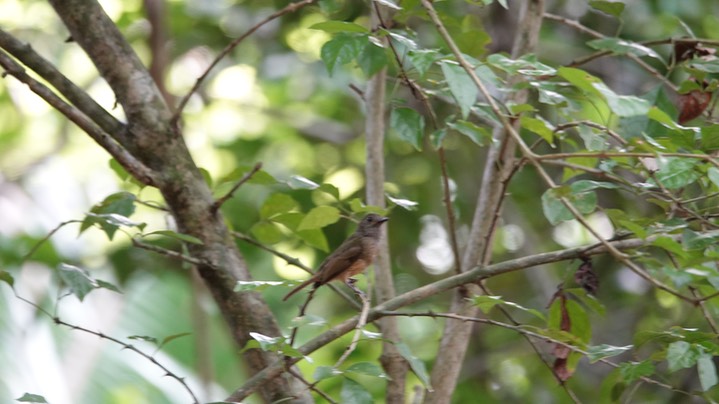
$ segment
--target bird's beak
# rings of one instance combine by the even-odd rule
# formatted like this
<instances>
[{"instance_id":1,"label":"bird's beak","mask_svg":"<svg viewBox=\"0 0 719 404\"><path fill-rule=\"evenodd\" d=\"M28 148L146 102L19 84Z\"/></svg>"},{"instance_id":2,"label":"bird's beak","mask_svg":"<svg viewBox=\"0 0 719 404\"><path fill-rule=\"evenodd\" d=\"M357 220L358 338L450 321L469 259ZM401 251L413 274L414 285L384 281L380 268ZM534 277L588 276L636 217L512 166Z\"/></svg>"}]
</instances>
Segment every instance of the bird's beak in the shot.
<instances>
[{"instance_id":1,"label":"bird's beak","mask_svg":"<svg viewBox=\"0 0 719 404\"><path fill-rule=\"evenodd\" d=\"M380 224L388 221L390 219L386 217L381 217L383 218L379 219L378 223Z\"/></svg>"}]
</instances>

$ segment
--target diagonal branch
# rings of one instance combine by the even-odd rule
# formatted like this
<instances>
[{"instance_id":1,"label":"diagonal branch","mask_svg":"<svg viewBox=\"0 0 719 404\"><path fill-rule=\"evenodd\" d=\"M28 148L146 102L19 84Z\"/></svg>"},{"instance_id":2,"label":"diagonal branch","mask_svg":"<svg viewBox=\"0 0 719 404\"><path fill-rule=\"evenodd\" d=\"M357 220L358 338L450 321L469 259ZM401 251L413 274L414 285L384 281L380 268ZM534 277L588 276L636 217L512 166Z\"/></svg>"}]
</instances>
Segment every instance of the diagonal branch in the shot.
<instances>
[{"instance_id":1,"label":"diagonal branch","mask_svg":"<svg viewBox=\"0 0 719 404\"><path fill-rule=\"evenodd\" d=\"M383 312L395 310L421 301L438 294L460 286L478 282L499 275L530 268L537 269L542 265L607 253L608 248L600 242L592 245L548 252L506 261L492 265L475 267L471 270L425 285L405 293L372 308L367 315L367 322L373 322L383 317ZM264 384L281 374L287 365L284 361L276 361L247 380L244 385L235 391L228 397L226 401L241 401L258 389ZM297 349L306 356L355 329L359 320L359 314L339 324L309 341ZM668 235L662 234L640 239L630 239L607 242L616 250L627 250L650 246L658 237L668 237L674 240L680 240L682 235ZM300 359L294 359L289 363L296 363Z\"/></svg>"},{"instance_id":2,"label":"diagonal branch","mask_svg":"<svg viewBox=\"0 0 719 404\"><path fill-rule=\"evenodd\" d=\"M68 104L46 86L28 75L23 68L4 52L0 52L0 64L7 74L11 75L28 86L31 90L84 131L114 158L131 174L145 185L156 185L154 173L119 144L99 126L74 106Z\"/></svg>"}]
</instances>

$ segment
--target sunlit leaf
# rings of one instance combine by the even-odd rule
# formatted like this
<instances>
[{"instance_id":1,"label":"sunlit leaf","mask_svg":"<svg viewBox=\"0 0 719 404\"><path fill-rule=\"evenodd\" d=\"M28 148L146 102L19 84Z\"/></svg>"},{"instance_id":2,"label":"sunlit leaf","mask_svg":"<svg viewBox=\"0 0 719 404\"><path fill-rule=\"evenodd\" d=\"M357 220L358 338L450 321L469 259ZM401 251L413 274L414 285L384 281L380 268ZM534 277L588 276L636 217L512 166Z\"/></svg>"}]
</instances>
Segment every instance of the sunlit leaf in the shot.
<instances>
[{"instance_id":1,"label":"sunlit leaf","mask_svg":"<svg viewBox=\"0 0 719 404\"><path fill-rule=\"evenodd\" d=\"M297 231L297 234L300 238L311 246L326 252L329 250L329 246L326 237L321 229L309 229L307 230Z\"/></svg>"},{"instance_id":2,"label":"sunlit leaf","mask_svg":"<svg viewBox=\"0 0 719 404\"><path fill-rule=\"evenodd\" d=\"M551 145L554 141L554 129L549 122L542 119L536 118L531 117L523 114L520 118L520 125L524 128L538 135Z\"/></svg>"},{"instance_id":3,"label":"sunlit leaf","mask_svg":"<svg viewBox=\"0 0 719 404\"><path fill-rule=\"evenodd\" d=\"M340 211L336 208L332 206L318 206L309 211L300 223L298 227L298 231L314 229L319 229L337 222L340 218Z\"/></svg>"},{"instance_id":4,"label":"sunlit leaf","mask_svg":"<svg viewBox=\"0 0 719 404\"><path fill-rule=\"evenodd\" d=\"M287 183L290 187L294 189L315 189L319 187L319 184L311 180L301 176L297 175L292 175Z\"/></svg>"},{"instance_id":5,"label":"sunlit leaf","mask_svg":"<svg viewBox=\"0 0 719 404\"><path fill-rule=\"evenodd\" d=\"M308 28L318 30L324 31L330 33L346 32L363 33L369 33L369 30L365 27L355 23L342 21L331 20L329 21L324 21L313 25Z\"/></svg>"},{"instance_id":6,"label":"sunlit leaf","mask_svg":"<svg viewBox=\"0 0 719 404\"><path fill-rule=\"evenodd\" d=\"M447 126L467 137L479 146L484 146L492 141L492 134L485 128L476 125L469 121L459 120L455 122L448 122Z\"/></svg>"},{"instance_id":7,"label":"sunlit leaf","mask_svg":"<svg viewBox=\"0 0 719 404\"><path fill-rule=\"evenodd\" d=\"M250 229L250 231L256 239L262 243L267 244L274 244L279 242L284 239L284 235L277 225L271 222L265 221L261 221L254 224Z\"/></svg>"},{"instance_id":8,"label":"sunlit leaf","mask_svg":"<svg viewBox=\"0 0 719 404\"><path fill-rule=\"evenodd\" d=\"M119 226L126 226L130 227L137 226L139 227L143 225L132 221L128 218L134 213L136 196L128 192L118 192L107 197L101 202L93 206L90 211L86 216L80 228L81 233L94 224L99 224L101 228L107 235L110 240L112 240L116 231Z\"/></svg>"},{"instance_id":9,"label":"sunlit leaf","mask_svg":"<svg viewBox=\"0 0 719 404\"><path fill-rule=\"evenodd\" d=\"M260 217L264 219L270 218L275 215L288 212L297 209L299 205L293 198L286 194L280 193L276 193L267 198L260 209Z\"/></svg>"},{"instance_id":10,"label":"sunlit leaf","mask_svg":"<svg viewBox=\"0 0 719 404\"><path fill-rule=\"evenodd\" d=\"M699 162L695 159L675 157L669 158L663 158L659 159L659 169L655 174L655 178L664 186L669 189L675 189L684 187L694 182L702 176L695 168Z\"/></svg>"},{"instance_id":11,"label":"sunlit leaf","mask_svg":"<svg viewBox=\"0 0 719 404\"><path fill-rule=\"evenodd\" d=\"M690 367L695 365L700 355L697 349L689 343L685 341L676 341L669 344L666 357L669 372L674 372L681 369Z\"/></svg>"},{"instance_id":12,"label":"sunlit leaf","mask_svg":"<svg viewBox=\"0 0 719 404\"><path fill-rule=\"evenodd\" d=\"M440 55L438 51L431 49L420 49L409 52L408 56L409 60L422 78L425 75L429 69L440 57Z\"/></svg>"},{"instance_id":13,"label":"sunlit leaf","mask_svg":"<svg viewBox=\"0 0 719 404\"><path fill-rule=\"evenodd\" d=\"M343 372L340 371L331 366L318 366L313 373L313 377L315 381L319 381L325 379L339 375L341 375Z\"/></svg>"},{"instance_id":14,"label":"sunlit leaf","mask_svg":"<svg viewBox=\"0 0 719 404\"><path fill-rule=\"evenodd\" d=\"M619 17L624 10L625 4L621 2L603 1L596 0L594 1L589 1L589 5L593 8L615 17Z\"/></svg>"},{"instance_id":15,"label":"sunlit leaf","mask_svg":"<svg viewBox=\"0 0 719 404\"><path fill-rule=\"evenodd\" d=\"M386 197L394 204L403 208L407 210L416 210L419 204L418 202L409 200L407 199L395 198L387 194Z\"/></svg>"},{"instance_id":16,"label":"sunlit leaf","mask_svg":"<svg viewBox=\"0 0 719 404\"><path fill-rule=\"evenodd\" d=\"M279 343L284 339L281 337L270 337L260 333L254 332L249 332L250 337L254 339L254 340L258 342L260 348L265 351L271 351L276 348L278 343Z\"/></svg>"},{"instance_id":17,"label":"sunlit leaf","mask_svg":"<svg viewBox=\"0 0 719 404\"><path fill-rule=\"evenodd\" d=\"M640 44L619 38L607 37L590 41L587 44L594 49L610 51L617 54L631 54L637 56L647 56L661 60L661 56L650 48Z\"/></svg>"},{"instance_id":18,"label":"sunlit leaf","mask_svg":"<svg viewBox=\"0 0 719 404\"><path fill-rule=\"evenodd\" d=\"M643 377L648 377L655 373L655 368L651 361L647 361L637 362L626 362L620 364L620 374L622 378L627 383L631 383Z\"/></svg>"}]
</instances>

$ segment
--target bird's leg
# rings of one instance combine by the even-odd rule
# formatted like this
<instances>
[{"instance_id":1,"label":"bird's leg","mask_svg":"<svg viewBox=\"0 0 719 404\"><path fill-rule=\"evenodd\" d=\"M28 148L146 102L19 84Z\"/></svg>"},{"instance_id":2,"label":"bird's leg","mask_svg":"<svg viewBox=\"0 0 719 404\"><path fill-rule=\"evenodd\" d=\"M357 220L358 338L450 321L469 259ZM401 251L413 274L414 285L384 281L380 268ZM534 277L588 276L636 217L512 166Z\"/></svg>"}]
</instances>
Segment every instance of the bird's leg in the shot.
<instances>
[{"instance_id":1,"label":"bird's leg","mask_svg":"<svg viewBox=\"0 0 719 404\"><path fill-rule=\"evenodd\" d=\"M347 286L355 292L362 301L364 301L365 296L364 292L355 286L356 281L358 280L354 278L348 278L345 282Z\"/></svg>"}]
</instances>

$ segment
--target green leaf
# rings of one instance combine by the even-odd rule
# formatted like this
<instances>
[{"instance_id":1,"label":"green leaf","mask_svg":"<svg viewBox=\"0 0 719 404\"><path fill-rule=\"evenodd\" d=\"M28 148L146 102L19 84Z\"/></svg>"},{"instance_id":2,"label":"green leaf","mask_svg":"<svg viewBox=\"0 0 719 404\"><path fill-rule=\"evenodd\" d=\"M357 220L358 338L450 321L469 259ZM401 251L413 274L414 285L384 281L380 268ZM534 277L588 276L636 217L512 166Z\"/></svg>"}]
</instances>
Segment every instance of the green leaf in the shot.
<instances>
[{"instance_id":1,"label":"green leaf","mask_svg":"<svg viewBox=\"0 0 719 404\"><path fill-rule=\"evenodd\" d=\"M21 397L16 399L16 401L22 402L39 403L48 403L45 398L41 395L26 393Z\"/></svg>"},{"instance_id":2,"label":"green leaf","mask_svg":"<svg viewBox=\"0 0 719 404\"><path fill-rule=\"evenodd\" d=\"M417 150L421 150L425 124L424 117L412 108L400 107L392 110L390 117L390 128L403 140L411 144Z\"/></svg>"},{"instance_id":3,"label":"green leaf","mask_svg":"<svg viewBox=\"0 0 719 404\"><path fill-rule=\"evenodd\" d=\"M602 94L592 85L595 83L601 83L599 79L584 71L576 68L560 67L557 72L559 76L563 78L576 87L586 93L599 96Z\"/></svg>"},{"instance_id":4,"label":"green leaf","mask_svg":"<svg viewBox=\"0 0 719 404\"><path fill-rule=\"evenodd\" d=\"M497 304L501 304L524 311L529 313L537 317L542 320L545 320L545 316L540 312L538 310L526 308L514 302L502 300L500 296L477 295L471 298L473 304L479 308L482 312L487 313Z\"/></svg>"},{"instance_id":5,"label":"green leaf","mask_svg":"<svg viewBox=\"0 0 719 404\"><path fill-rule=\"evenodd\" d=\"M370 40L364 48L357 58L357 64L367 77L371 77L372 76L386 66L389 62L385 48Z\"/></svg>"},{"instance_id":6,"label":"green leaf","mask_svg":"<svg viewBox=\"0 0 719 404\"><path fill-rule=\"evenodd\" d=\"M719 170L715 167L710 167L707 172L709 180L715 185L719 188Z\"/></svg>"},{"instance_id":7,"label":"green leaf","mask_svg":"<svg viewBox=\"0 0 719 404\"><path fill-rule=\"evenodd\" d=\"M698 359L697 362L697 368L701 386L703 391L707 391L717 384L717 373L715 365L711 354L703 353Z\"/></svg>"},{"instance_id":8,"label":"green leaf","mask_svg":"<svg viewBox=\"0 0 719 404\"><path fill-rule=\"evenodd\" d=\"M122 294L121 290L115 285L111 283L102 280L96 279L97 287L97 288L101 288L109 290L118 293Z\"/></svg>"},{"instance_id":9,"label":"green leaf","mask_svg":"<svg viewBox=\"0 0 719 404\"><path fill-rule=\"evenodd\" d=\"M315 229L319 229L337 222L340 217L340 211L336 208L332 206L318 206L309 211L298 226L298 231Z\"/></svg>"},{"instance_id":10,"label":"green leaf","mask_svg":"<svg viewBox=\"0 0 719 404\"><path fill-rule=\"evenodd\" d=\"M359 198L355 198L349 201L350 208L353 213L376 213L382 215L387 215L387 210L379 207L370 205L365 205Z\"/></svg>"},{"instance_id":11,"label":"green leaf","mask_svg":"<svg viewBox=\"0 0 719 404\"><path fill-rule=\"evenodd\" d=\"M307 230L297 231L297 235L310 245L321 250L326 252L330 249L326 238L322 230L318 229L311 229Z\"/></svg>"},{"instance_id":12,"label":"green leaf","mask_svg":"<svg viewBox=\"0 0 719 404\"><path fill-rule=\"evenodd\" d=\"M677 341L672 343L668 346L666 359L668 363L668 368L669 372L674 372L681 369L690 367L695 365L699 356L699 353L696 348L686 341Z\"/></svg>"},{"instance_id":13,"label":"green leaf","mask_svg":"<svg viewBox=\"0 0 719 404\"><path fill-rule=\"evenodd\" d=\"M284 236L281 230L274 223L266 221L261 221L256 223L251 227L250 231L259 242L266 244L274 244L279 242L283 240Z\"/></svg>"},{"instance_id":14,"label":"green leaf","mask_svg":"<svg viewBox=\"0 0 719 404\"><path fill-rule=\"evenodd\" d=\"M342 403L349 404L373 404L374 402L372 395L361 385L353 380L346 377L342 383L342 387L340 395Z\"/></svg>"},{"instance_id":15,"label":"green leaf","mask_svg":"<svg viewBox=\"0 0 719 404\"><path fill-rule=\"evenodd\" d=\"M60 278L69 286L72 293L77 296L80 301L83 301L84 297L94 289L98 287L97 282L92 278L89 275L86 271L78 267L62 263L58 267Z\"/></svg>"},{"instance_id":16,"label":"green leaf","mask_svg":"<svg viewBox=\"0 0 719 404\"><path fill-rule=\"evenodd\" d=\"M267 198L260 209L260 217L264 219L270 218L278 214L285 213L297 209L299 206L297 202L290 196L282 193L276 193Z\"/></svg>"},{"instance_id":17,"label":"green leaf","mask_svg":"<svg viewBox=\"0 0 719 404\"><path fill-rule=\"evenodd\" d=\"M319 381L325 379L339 375L341 375L343 372L340 371L331 366L318 366L313 373L313 377L315 381Z\"/></svg>"},{"instance_id":18,"label":"green leaf","mask_svg":"<svg viewBox=\"0 0 719 404\"><path fill-rule=\"evenodd\" d=\"M237 292L252 291L262 291L268 288L268 287L284 285L286 282L278 281L238 281L233 291Z\"/></svg>"},{"instance_id":19,"label":"green leaf","mask_svg":"<svg viewBox=\"0 0 719 404\"><path fill-rule=\"evenodd\" d=\"M404 359L408 361L412 370L424 385L426 389L431 390L430 380L425 365L421 360L414 356L408 346L401 342L399 343L394 343L397 349Z\"/></svg>"},{"instance_id":20,"label":"green leaf","mask_svg":"<svg viewBox=\"0 0 719 404\"><path fill-rule=\"evenodd\" d=\"M331 184L326 183L322 183L317 189L317 190L333 196L335 200L339 200L340 198L339 189L335 186Z\"/></svg>"},{"instance_id":21,"label":"green leaf","mask_svg":"<svg viewBox=\"0 0 719 404\"><path fill-rule=\"evenodd\" d=\"M544 214L551 224L555 225L563 221L574 219L573 215L560 199L564 197L582 214L589 214L595 210L597 203L597 195L591 189L587 190L587 186L584 182L578 181L567 187L565 186L547 190L542 196L542 205Z\"/></svg>"},{"instance_id":22,"label":"green leaf","mask_svg":"<svg viewBox=\"0 0 719 404\"><path fill-rule=\"evenodd\" d=\"M705 60L696 58L688 62L687 66L692 69L707 73L719 73L719 60L715 58L711 60Z\"/></svg>"},{"instance_id":23,"label":"green leaf","mask_svg":"<svg viewBox=\"0 0 719 404\"><path fill-rule=\"evenodd\" d=\"M278 344L283 341L283 337L271 337L255 332L249 332L250 337L254 339L258 343L260 348L264 351L274 351L278 348Z\"/></svg>"},{"instance_id":24,"label":"green leaf","mask_svg":"<svg viewBox=\"0 0 719 404\"><path fill-rule=\"evenodd\" d=\"M628 384L633 382L643 377L648 377L655 373L655 368L651 361L647 361L637 362L626 362L620 364L620 374L622 379Z\"/></svg>"},{"instance_id":25,"label":"green leaf","mask_svg":"<svg viewBox=\"0 0 719 404\"><path fill-rule=\"evenodd\" d=\"M366 35L361 35L346 33L339 33L332 39L323 45L321 49L320 55L330 75L333 73L336 66L346 64L356 59L363 50L366 45L367 41Z\"/></svg>"},{"instance_id":26,"label":"green leaf","mask_svg":"<svg viewBox=\"0 0 719 404\"><path fill-rule=\"evenodd\" d=\"M656 180L660 182L664 186L669 189L677 189L688 185L694 182L702 176L695 168L699 162L695 159L676 157L658 158L659 168L655 175Z\"/></svg>"},{"instance_id":27,"label":"green leaf","mask_svg":"<svg viewBox=\"0 0 719 404\"><path fill-rule=\"evenodd\" d=\"M300 317L296 317L292 319L291 324L294 327L300 327L309 325L310 326L323 326L327 324L327 320L325 318L315 315L310 314L306 314Z\"/></svg>"},{"instance_id":28,"label":"green leaf","mask_svg":"<svg viewBox=\"0 0 719 404\"><path fill-rule=\"evenodd\" d=\"M603 83L599 82L596 82L591 84L604 96L612 112L621 117L627 117L647 114L652 106L651 103L644 99L633 96L619 96Z\"/></svg>"},{"instance_id":29,"label":"green leaf","mask_svg":"<svg viewBox=\"0 0 719 404\"><path fill-rule=\"evenodd\" d=\"M305 215L299 212L290 212L288 213L280 214L272 218L272 221L283 225L294 232L296 232L298 227Z\"/></svg>"},{"instance_id":30,"label":"green leaf","mask_svg":"<svg viewBox=\"0 0 719 404\"><path fill-rule=\"evenodd\" d=\"M554 129L550 123L542 119L530 117L526 115L522 115L520 118L520 126L538 135L551 145L553 145L554 135Z\"/></svg>"},{"instance_id":31,"label":"green leaf","mask_svg":"<svg viewBox=\"0 0 719 404\"><path fill-rule=\"evenodd\" d=\"M157 230L159 231L154 231L143 235L145 236L156 235L160 235L164 236L185 242L198 245L203 245L202 241L196 237L189 235L180 233L170 230Z\"/></svg>"},{"instance_id":32,"label":"green leaf","mask_svg":"<svg viewBox=\"0 0 719 404\"><path fill-rule=\"evenodd\" d=\"M709 125L711 126L701 127L701 146L704 151L712 151L719 150L719 126L715 125Z\"/></svg>"},{"instance_id":33,"label":"green leaf","mask_svg":"<svg viewBox=\"0 0 719 404\"><path fill-rule=\"evenodd\" d=\"M409 60L418 72L420 77L424 77L424 76L430 68L440 57L440 55L438 51L430 49L420 49L418 50L413 50L408 53Z\"/></svg>"},{"instance_id":34,"label":"green leaf","mask_svg":"<svg viewBox=\"0 0 719 404\"><path fill-rule=\"evenodd\" d=\"M365 375L381 378L387 378L387 375L383 371L381 367L374 363L368 362L358 362L360 363L355 363L348 367L345 371L347 372Z\"/></svg>"},{"instance_id":35,"label":"green leaf","mask_svg":"<svg viewBox=\"0 0 719 404\"><path fill-rule=\"evenodd\" d=\"M136 196L128 192L118 192L107 197L101 202L95 205L91 208L90 212L85 218L80 228L81 233L94 224L99 223L101 227L111 241L118 227L126 224L128 226L138 226L139 224L133 222L128 219L135 211L135 204Z\"/></svg>"},{"instance_id":36,"label":"green leaf","mask_svg":"<svg viewBox=\"0 0 719 404\"><path fill-rule=\"evenodd\" d=\"M687 253L683 248L681 244L668 237L658 237L657 239L653 240L651 244L658 247L685 258L687 257Z\"/></svg>"},{"instance_id":37,"label":"green leaf","mask_svg":"<svg viewBox=\"0 0 719 404\"><path fill-rule=\"evenodd\" d=\"M240 165L221 180L221 183L232 186L243 178L248 173L254 170L254 166L246 165ZM246 183L260 185L272 185L277 183L277 181L272 175L261 169L253 174Z\"/></svg>"},{"instance_id":38,"label":"green leaf","mask_svg":"<svg viewBox=\"0 0 719 404\"><path fill-rule=\"evenodd\" d=\"M434 131L429 135L430 141L431 144L434 149L437 150L441 147L442 147L442 143L447 134L447 129L445 128L441 128L439 129Z\"/></svg>"},{"instance_id":39,"label":"green leaf","mask_svg":"<svg viewBox=\"0 0 719 404\"><path fill-rule=\"evenodd\" d=\"M447 123L447 126L467 137L479 146L484 146L492 141L492 134L485 128L478 126L471 122L463 120L457 120L459 121Z\"/></svg>"},{"instance_id":40,"label":"green leaf","mask_svg":"<svg viewBox=\"0 0 719 404\"><path fill-rule=\"evenodd\" d=\"M0 281L2 281L6 283L12 288L14 288L14 279L12 275L8 272L4 270L0 270Z\"/></svg>"},{"instance_id":41,"label":"green leaf","mask_svg":"<svg viewBox=\"0 0 719 404\"><path fill-rule=\"evenodd\" d=\"M719 238L719 232L718 230L702 232L696 232L687 228L682 232L682 246L687 250L703 250L715 244Z\"/></svg>"},{"instance_id":42,"label":"green leaf","mask_svg":"<svg viewBox=\"0 0 719 404\"><path fill-rule=\"evenodd\" d=\"M319 30L330 33L348 32L361 33L369 33L369 30L365 27L355 23L342 21L333 21L326 21L315 24L309 27L311 29Z\"/></svg>"},{"instance_id":43,"label":"green leaf","mask_svg":"<svg viewBox=\"0 0 719 404\"><path fill-rule=\"evenodd\" d=\"M521 74L529 76L556 76L557 70L547 65L538 62L536 56L531 54L522 56L518 59L512 59L501 53L496 53L487 57L487 62L496 67L512 75Z\"/></svg>"},{"instance_id":44,"label":"green leaf","mask_svg":"<svg viewBox=\"0 0 719 404\"><path fill-rule=\"evenodd\" d=\"M462 113L462 116L465 120L468 116L472 106L477 102L478 90L474 83L462 67L456 64L445 61L441 63L441 68L451 93L455 99Z\"/></svg>"},{"instance_id":45,"label":"green leaf","mask_svg":"<svg viewBox=\"0 0 719 404\"><path fill-rule=\"evenodd\" d=\"M620 55L629 54L642 57L647 56L661 60L661 56L652 49L640 44L618 38L612 38L608 37L606 38L598 39L590 41L586 44L597 50L607 50Z\"/></svg>"},{"instance_id":46,"label":"green leaf","mask_svg":"<svg viewBox=\"0 0 719 404\"><path fill-rule=\"evenodd\" d=\"M127 338L133 340L137 340L149 342L155 344L156 346L159 342L157 338L149 336L133 335L132 336L128 336Z\"/></svg>"},{"instance_id":47,"label":"green leaf","mask_svg":"<svg viewBox=\"0 0 719 404\"><path fill-rule=\"evenodd\" d=\"M633 345L623 346L615 346L604 344L599 345L586 347L586 350L588 354L587 356L591 363L597 362L598 360L618 355L629 350L633 348Z\"/></svg>"},{"instance_id":48,"label":"green leaf","mask_svg":"<svg viewBox=\"0 0 719 404\"><path fill-rule=\"evenodd\" d=\"M613 16L618 18L624 10L625 4L620 2L604 1L590 1L589 4L591 7L597 10Z\"/></svg>"}]
</instances>

